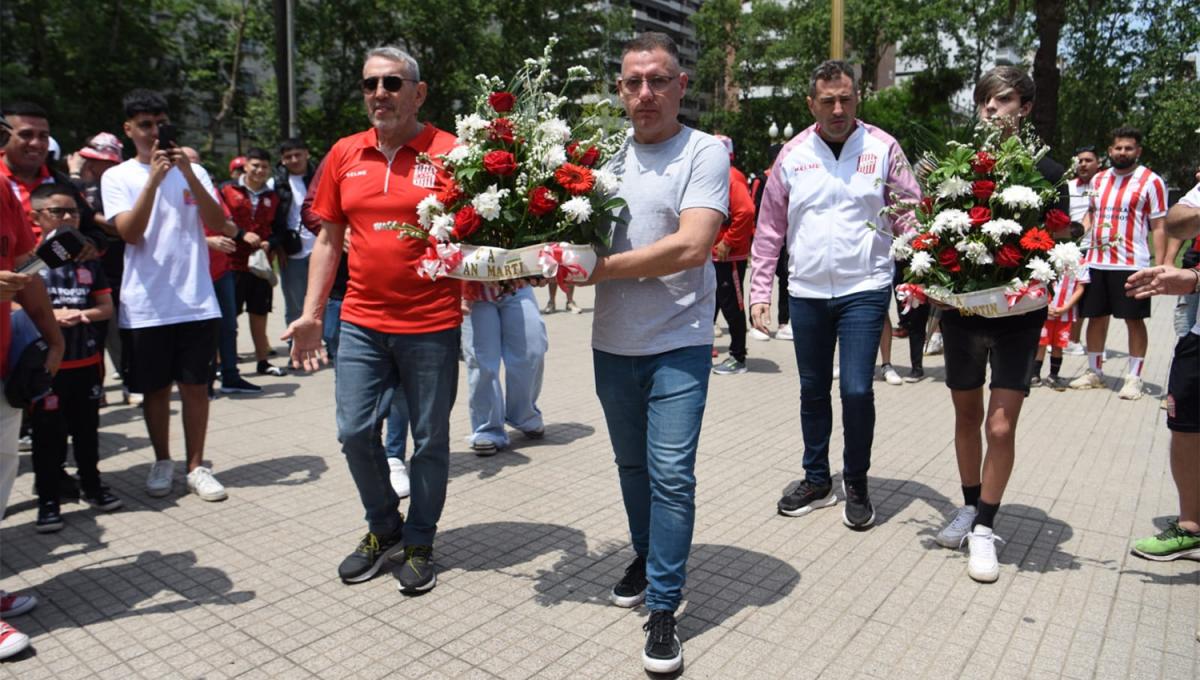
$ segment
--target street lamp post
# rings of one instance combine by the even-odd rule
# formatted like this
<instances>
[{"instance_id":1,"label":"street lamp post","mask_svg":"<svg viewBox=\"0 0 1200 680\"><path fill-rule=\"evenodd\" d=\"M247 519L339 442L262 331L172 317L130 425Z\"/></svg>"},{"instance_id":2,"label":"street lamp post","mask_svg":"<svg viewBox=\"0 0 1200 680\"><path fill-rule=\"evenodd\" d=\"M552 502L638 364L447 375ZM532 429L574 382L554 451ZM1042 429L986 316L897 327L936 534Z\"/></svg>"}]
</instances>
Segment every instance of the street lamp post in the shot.
<instances>
[{"instance_id":1,"label":"street lamp post","mask_svg":"<svg viewBox=\"0 0 1200 680\"><path fill-rule=\"evenodd\" d=\"M831 40L830 59L841 60L845 58L844 39L844 0L831 0L832 4L831 11Z\"/></svg>"}]
</instances>

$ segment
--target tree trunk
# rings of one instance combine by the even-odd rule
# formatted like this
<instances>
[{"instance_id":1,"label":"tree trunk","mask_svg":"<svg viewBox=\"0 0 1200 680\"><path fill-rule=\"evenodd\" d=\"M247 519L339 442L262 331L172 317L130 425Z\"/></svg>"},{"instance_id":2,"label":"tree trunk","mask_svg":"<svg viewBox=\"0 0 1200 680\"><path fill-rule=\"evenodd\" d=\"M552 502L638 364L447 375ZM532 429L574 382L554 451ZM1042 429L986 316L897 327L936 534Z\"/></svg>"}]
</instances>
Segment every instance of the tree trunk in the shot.
<instances>
[{"instance_id":1,"label":"tree trunk","mask_svg":"<svg viewBox=\"0 0 1200 680\"><path fill-rule=\"evenodd\" d=\"M738 86L735 79L736 51L733 38L735 30L731 23L725 25L727 38L723 71L723 88L722 97L724 110L735 113L739 111L740 105Z\"/></svg>"},{"instance_id":2,"label":"tree trunk","mask_svg":"<svg viewBox=\"0 0 1200 680\"><path fill-rule=\"evenodd\" d=\"M1033 74L1035 85L1035 98L1031 118L1035 131L1047 143L1053 146L1057 141L1057 129L1058 95L1062 76L1057 64L1058 47L1062 29L1066 21L1066 10L1067 0L1035 0L1035 31L1038 37L1038 46L1034 57Z\"/></svg>"},{"instance_id":3,"label":"tree trunk","mask_svg":"<svg viewBox=\"0 0 1200 680\"><path fill-rule=\"evenodd\" d=\"M248 6L248 0L243 0L240 13L237 19L235 28L236 32L228 80L229 84L222 96L220 111L210 119L207 139L201 152L203 157L208 157L212 152L215 145L215 137L224 120L232 111L237 90L240 65L242 59L244 34L247 22Z\"/></svg>"}]
</instances>

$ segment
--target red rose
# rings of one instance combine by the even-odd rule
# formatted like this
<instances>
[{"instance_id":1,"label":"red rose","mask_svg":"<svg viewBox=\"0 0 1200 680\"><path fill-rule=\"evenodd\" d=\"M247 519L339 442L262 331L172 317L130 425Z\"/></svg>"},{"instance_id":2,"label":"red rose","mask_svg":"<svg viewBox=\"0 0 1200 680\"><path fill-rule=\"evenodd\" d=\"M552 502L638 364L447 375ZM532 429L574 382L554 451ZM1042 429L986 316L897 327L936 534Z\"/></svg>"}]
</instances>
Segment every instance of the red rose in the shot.
<instances>
[{"instance_id":1,"label":"red rose","mask_svg":"<svg viewBox=\"0 0 1200 680\"><path fill-rule=\"evenodd\" d=\"M566 151L569 158L574 159L577 157L577 153L579 146L578 141L571 141L566 147Z\"/></svg>"},{"instance_id":2,"label":"red rose","mask_svg":"<svg viewBox=\"0 0 1200 680\"><path fill-rule=\"evenodd\" d=\"M529 195L528 211L532 214L539 217L543 216L552 212L557 208L558 202L552 192L544 186L538 186L533 189Z\"/></svg>"},{"instance_id":3,"label":"red rose","mask_svg":"<svg viewBox=\"0 0 1200 680\"><path fill-rule=\"evenodd\" d=\"M451 235L455 240L463 240L478 229L482 221L473 205L468 204L459 210L455 215L455 226L452 230Z\"/></svg>"},{"instance_id":4,"label":"red rose","mask_svg":"<svg viewBox=\"0 0 1200 680\"><path fill-rule=\"evenodd\" d=\"M461 199L464 195L460 186L455 181L451 179L448 185L443 188L436 196L437 200L444 206L448 208Z\"/></svg>"},{"instance_id":5,"label":"red rose","mask_svg":"<svg viewBox=\"0 0 1200 680\"><path fill-rule=\"evenodd\" d=\"M511 144L514 139L513 126L511 121L506 118L497 118L491 122L489 133L489 138L493 141L501 141L507 144Z\"/></svg>"},{"instance_id":6,"label":"red rose","mask_svg":"<svg viewBox=\"0 0 1200 680\"><path fill-rule=\"evenodd\" d=\"M1055 233L1067 229L1070 224L1070 218L1066 213L1056 208L1048 210L1045 216L1045 227L1048 232Z\"/></svg>"},{"instance_id":7,"label":"red rose","mask_svg":"<svg viewBox=\"0 0 1200 680\"><path fill-rule=\"evenodd\" d=\"M1054 240L1047 231L1041 230L1034 227L1025 232L1020 240L1021 247L1029 251L1048 251L1054 247Z\"/></svg>"},{"instance_id":8,"label":"red rose","mask_svg":"<svg viewBox=\"0 0 1200 680\"><path fill-rule=\"evenodd\" d=\"M502 91L491 93L488 98L489 105L496 111L500 113L505 113L511 110L515 104L515 96L509 92Z\"/></svg>"},{"instance_id":9,"label":"red rose","mask_svg":"<svg viewBox=\"0 0 1200 680\"><path fill-rule=\"evenodd\" d=\"M599 158L599 152L594 146L589 148L579 157L579 163L584 166L589 167L593 167Z\"/></svg>"},{"instance_id":10,"label":"red rose","mask_svg":"<svg viewBox=\"0 0 1200 680\"><path fill-rule=\"evenodd\" d=\"M972 164L972 170L977 174L984 175L991 172L995 165L996 161L987 152L981 151L976 154Z\"/></svg>"},{"instance_id":11,"label":"red rose","mask_svg":"<svg viewBox=\"0 0 1200 680\"><path fill-rule=\"evenodd\" d=\"M485 154L483 158L483 165L486 171L494 175L501 176L507 176L513 174L517 168L517 163L514 155L508 151L498 150L494 150Z\"/></svg>"},{"instance_id":12,"label":"red rose","mask_svg":"<svg viewBox=\"0 0 1200 680\"><path fill-rule=\"evenodd\" d=\"M927 215L932 215L934 210L934 201L932 197L924 197L921 202L921 207L923 212Z\"/></svg>"},{"instance_id":13,"label":"red rose","mask_svg":"<svg viewBox=\"0 0 1200 680\"><path fill-rule=\"evenodd\" d=\"M588 168L564 162L555 173L555 179L565 190L574 195L584 194L591 190L594 185L594 176Z\"/></svg>"},{"instance_id":14,"label":"red rose","mask_svg":"<svg viewBox=\"0 0 1200 680\"><path fill-rule=\"evenodd\" d=\"M995 182L988 180L978 180L973 183L972 188L973 193L976 198L981 201L986 201L991 197L995 190Z\"/></svg>"},{"instance_id":15,"label":"red rose","mask_svg":"<svg viewBox=\"0 0 1200 680\"><path fill-rule=\"evenodd\" d=\"M1011 244L1005 244L998 249L996 256L996 261L998 265L1002 267L1013 268L1020 266L1023 258L1020 249Z\"/></svg>"},{"instance_id":16,"label":"red rose","mask_svg":"<svg viewBox=\"0 0 1200 680\"><path fill-rule=\"evenodd\" d=\"M957 252L954 247L947 247L938 252L938 264L953 274L961 271L961 267Z\"/></svg>"},{"instance_id":17,"label":"red rose","mask_svg":"<svg viewBox=\"0 0 1200 680\"><path fill-rule=\"evenodd\" d=\"M989 221L991 218L991 212L989 208L981 206L972 207L968 214L973 226L978 227Z\"/></svg>"},{"instance_id":18,"label":"red rose","mask_svg":"<svg viewBox=\"0 0 1200 680\"><path fill-rule=\"evenodd\" d=\"M932 233L922 233L912 240L912 246L913 250L932 251L939 245L940 241L937 235Z\"/></svg>"}]
</instances>

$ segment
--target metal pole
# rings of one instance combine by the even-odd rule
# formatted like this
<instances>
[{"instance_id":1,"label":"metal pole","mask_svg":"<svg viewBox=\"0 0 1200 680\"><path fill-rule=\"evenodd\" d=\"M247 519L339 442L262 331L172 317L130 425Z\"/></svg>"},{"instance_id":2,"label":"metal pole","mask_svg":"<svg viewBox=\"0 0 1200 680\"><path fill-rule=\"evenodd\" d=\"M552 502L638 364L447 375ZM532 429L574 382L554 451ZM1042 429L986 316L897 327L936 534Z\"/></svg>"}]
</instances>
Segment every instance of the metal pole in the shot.
<instances>
[{"instance_id":1,"label":"metal pole","mask_svg":"<svg viewBox=\"0 0 1200 680\"><path fill-rule=\"evenodd\" d=\"M844 0L832 0L831 17L831 39L830 58L840 60L845 58L844 37Z\"/></svg>"},{"instance_id":2,"label":"metal pole","mask_svg":"<svg viewBox=\"0 0 1200 680\"><path fill-rule=\"evenodd\" d=\"M287 89L289 97L288 108L288 123L289 137L296 137L299 133L297 118L297 101L295 79L295 46L294 25L295 7L294 0L287 0L286 4L287 22L286 40L287 44Z\"/></svg>"},{"instance_id":3,"label":"metal pole","mask_svg":"<svg viewBox=\"0 0 1200 680\"><path fill-rule=\"evenodd\" d=\"M288 37L288 0L274 0L275 64L279 132L285 138L289 136L290 120L290 107L291 99L288 74L290 61L290 57Z\"/></svg>"}]
</instances>

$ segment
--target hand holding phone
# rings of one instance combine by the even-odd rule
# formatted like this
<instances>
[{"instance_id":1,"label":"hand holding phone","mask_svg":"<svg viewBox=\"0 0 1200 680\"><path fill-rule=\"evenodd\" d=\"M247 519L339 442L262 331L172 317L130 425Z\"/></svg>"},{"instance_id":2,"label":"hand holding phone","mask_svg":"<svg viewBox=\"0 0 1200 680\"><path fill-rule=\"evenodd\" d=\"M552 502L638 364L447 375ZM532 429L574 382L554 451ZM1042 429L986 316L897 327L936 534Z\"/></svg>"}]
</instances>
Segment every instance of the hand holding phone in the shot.
<instances>
[{"instance_id":1,"label":"hand holding phone","mask_svg":"<svg viewBox=\"0 0 1200 680\"><path fill-rule=\"evenodd\" d=\"M174 148L178 146L178 131L175 125L170 123L161 123L158 128L158 148L165 151Z\"/></svg>"}]
</instances>

